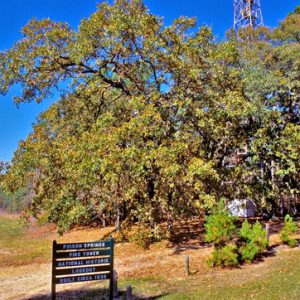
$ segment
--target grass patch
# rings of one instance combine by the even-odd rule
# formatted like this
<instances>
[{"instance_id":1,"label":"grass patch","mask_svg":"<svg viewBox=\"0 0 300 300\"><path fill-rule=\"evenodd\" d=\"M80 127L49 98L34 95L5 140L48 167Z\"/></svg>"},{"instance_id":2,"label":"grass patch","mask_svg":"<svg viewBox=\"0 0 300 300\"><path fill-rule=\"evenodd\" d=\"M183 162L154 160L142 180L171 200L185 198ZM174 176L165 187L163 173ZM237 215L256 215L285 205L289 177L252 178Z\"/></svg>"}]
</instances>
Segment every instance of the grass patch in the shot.
<instances>
[{"instance_id":1,"label":"grass patch","mask_svg":"<svg viewBox=\"0 0 300 300\"><path fill-rule=\"evenodd\" d=\"M1 217L0 215L0 246L2 246L2 243L5 243L12 239L18 238L22 236L23 232L23 229L18 223L15 219L8 218L6 217Z\"/></svg>"},{"instance_id":2,"label":"grass patch","mask_svg":"<svg viewBox=\"0 0 300 300\"><path fill-rule=\"evenodd\" d=\"M240 269L224 270L217 269L213 276L193 276L177 279L169 279L165 277L147 278L127 281L123 281L121 285L123 288L130 283L133 287L136 295L141 296L159 297L159 299L174 300L183 299L187 300L192 299L237 299L257 299L259 300L300 299L300 252L298 249L294 251L290 250L277 254L268 265L263 266L253 265L246 266Z\"/></svg>"},{"instance_id":3,"label":"grass patch","mask_svg":"<svg viewBox=\"0 0 300 300\"><path fill-rule=\"evenodd\" d=\"M26 230L18 223L16 219L5 217L0 217L0 267L9 266L13 266L24 265L34 263L49 261L49 253L51 253L51 245L50 241L41 239L31 239L26 236Z\"/></svg>"},{"instance_id":4,"label":"grass patch","mask_svg":"<svg viewBox=\"0 0 300 300\"><path fill-rule=\"evenodd\" d=\"M205 247L199 248L185 246L187 250L162 242L151 246L149 250L145 251L138 247L134 243L116 244L115 266L119 275L119 289L125 291L127 286L131 285L136 299L160 299L175 300L196 299L256 299L260 300L300 299L300 248L290 249L286 247L279 247L279 252L259 263L246 265L230 270L208 268L206 262L213 249ZM26 287L30 287L30 295L40 294L40 289L34 290L33 277L40 283L43 282L45 291L44 298L49 300L49 281L52 239L56 239L60 242L68 242L96 240L103 237L112 228L76 228L62 237L57 237L53 226L40 227L33 224L28 230L21 227L15 218L0 216L0 267L5 275L5 286L10 287L21 275L24 288L18 292L13 292L6 288L4 292L11 294L11 299L21 299L21 294ZM72 286L66 289L62 286L59 294L64 298L64 293L76 295L75 299L93 299L98 298L108 290L101 289L103 283L91 283L80 287ZM184 269L185 255L190 255L191 271L193 275L186 277ZM271 236L273 247L279 240L279 234ZM200 239L191 241L191 246L196 246ZM46 264L37 267L36 263L46 263Z\"/></svg>"}]
</instances>

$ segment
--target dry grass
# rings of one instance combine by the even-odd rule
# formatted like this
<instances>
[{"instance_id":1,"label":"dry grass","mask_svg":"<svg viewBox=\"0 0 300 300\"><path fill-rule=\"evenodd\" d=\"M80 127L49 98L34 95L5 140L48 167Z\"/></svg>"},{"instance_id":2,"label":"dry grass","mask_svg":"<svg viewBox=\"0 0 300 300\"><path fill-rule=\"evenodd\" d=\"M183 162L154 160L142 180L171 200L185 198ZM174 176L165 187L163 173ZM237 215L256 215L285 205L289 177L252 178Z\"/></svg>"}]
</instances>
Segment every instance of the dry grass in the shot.
<instances>
[{"instance_id":1,"label":"dry grass","mask_svg":"<svg viewBox=\"0 0 300 300\"><path fill-rule=\"evenodd\" d=\"M238 295L242 295L243 291L248 293L248 287L257 287L257 296L265 286L260 287L255 285L267 279L271 281L273 274L279 274L274 280L285 274L290 277L293 264L299 265L300 259L300 249L291 249L281 246L275 248L279 253L253 265L246 265L236 269L230 270L212 269L208 267L206 263L212 249L203 243L199 237L203 235L203 228L197 219L190 227L185 224L178 231L181 235L172 243L164 241L152 245L149 250L144 250L133 243L127 243L117 244L115 250L115 267L118 272L121 286L125 287L129 283L133 285L140 296L162 296L167 299L206 299L203 295L211 295L210 299L239 299ZM61 237L57 236L54 225L41 226L35 225L23 230L16 222L16 216L7 216L1 215L0 222L0 299L11 300L32 298L37 299L47 299L50 290L51 258L51 247L53 238L60 242L88 241L101 239L109 234L113 228L77 228ZM279 243L278 230L281 224L273 224L274 231L271 237L271 246L275 247ZM100 286L93 283L77 285L65 286L59 289L73 290L79 288ZM187 277L184 270L186 254L190 256L190 262L192 276ZM231 287L240 293L231 297ZM300 276L300 268L293 270L294 273ZM300 299L300 292L297 298L290 299ZM275 297L267 299L281 299ZM293 282L293 276L289 282ZM289 264L284 263L289 260ZM227 298L222 297L227 294ZM41 298L36 295L42 295Z\"/></svg>"}]
</instances>

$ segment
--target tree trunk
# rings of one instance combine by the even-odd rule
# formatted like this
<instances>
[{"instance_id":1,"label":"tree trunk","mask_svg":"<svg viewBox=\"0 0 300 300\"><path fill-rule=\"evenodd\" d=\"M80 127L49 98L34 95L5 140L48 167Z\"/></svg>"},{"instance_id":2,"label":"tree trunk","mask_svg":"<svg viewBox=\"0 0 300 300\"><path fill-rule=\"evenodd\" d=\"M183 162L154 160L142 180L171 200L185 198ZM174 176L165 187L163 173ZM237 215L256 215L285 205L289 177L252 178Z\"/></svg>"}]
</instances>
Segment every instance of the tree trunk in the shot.
<instances>
[{"instance_id":1,"label":"tree trunk","mask_svg":"<svg viewBox=\"0 0 300 300\"><path fill-rule=\"evenodd\" d=\"M119 232L121 228L120 223L120 208L118 203L117 209L116 224L115 223L116 231Z\"/></svg>"}]
</instances>

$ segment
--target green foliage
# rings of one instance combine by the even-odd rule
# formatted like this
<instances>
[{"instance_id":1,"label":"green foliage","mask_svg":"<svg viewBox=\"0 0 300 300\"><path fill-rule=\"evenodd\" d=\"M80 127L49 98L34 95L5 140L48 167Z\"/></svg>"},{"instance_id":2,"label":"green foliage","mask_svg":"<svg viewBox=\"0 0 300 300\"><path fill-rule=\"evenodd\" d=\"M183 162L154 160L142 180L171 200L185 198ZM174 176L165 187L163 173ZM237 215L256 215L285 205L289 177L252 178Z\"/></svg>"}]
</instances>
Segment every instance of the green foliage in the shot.
<instances>
[{"instance_id":1,"label":"green foliage","mask_svg":"<svg viewBox=\"0 0 300 300\"><path fill-rule=\"evenodd\" d=\"M257 221L252 227L249 223L247 219L243 223L241 228L239 232L239 247L238 251L241 256L240 260L243 261L250 262L254 260L257 255L262 253L266 248L268 243L266 237L266 233L261 224Z\"/></svg>"},{"instance_id":2,"label":"green foliage","mask_svg":"<svg viewBox=\"0 0 300 300\"><path fill-rule=\"evenodd\" d=\"M140 226L135 233L129 240L135 242L138 246L144 249L149 249L150 245L155 242L158 242L165 238L165 234L159 226L155 226L154 228L150 228L145 226Z\"/></svg>"},{"instance_id":3,"label":"green foliage","mask_svg":"<svg viewBox=\"0 0 300 300\"><path fill-rule=\"evenodd\" d=\"M208 215L210 216L206 217L205 224L206 231L205 240L208 242L213 242L216 247L223 246L227 243L233 238L236 233L236 227L234 221L235 223L236 218L228 215L228 213L222 209L220 211L220 208L216 214Z\"/></svg>"},{"instance_id":4,"label":"green foliage","mask_svg":"<svg viewBox=\"0 0 300 300\"><path fill-rule=\"evenodd\" d=\"M297 240L293 238L294 234L296 233L298 229L297 225L293 220L291 216L287 215L286 214L284 221L284 225L280 233L280 237L283 243L284 243L290 246L291 247L296 247L298 244Z\"/></svg>"},{"instance_id":5,"label":"green foliage","mask_svg":"<svg viewBox=\"0 0 300 300\"><path fill-rule=\"evenodd\" d=\"M299 102L300 93L298 76L299 72L300 50L300 17L297 7L295 11L282 21L278 27L273 30L262 27L255 30L248 28L241 30L238 34L237 42L241 50L242 76L245 83L245 91L251 101L259 103L261 107L254 117L259 123L252 123L251 130L254 129L253 136L249 145L249 152L254 155L248 160L249 166L248 176L252 176L253 180L251 185L247 185L258 202L272 207L272 210L278 213L280 209L280 199L299 193L299 182L298 177L300 165L300 140L299 131L300 127Z\"/></svg>"},{"instance_id":6,"label":"green foliage","mask_svg":"<svg viewBox=\"0 0 300 300\"><path fill-rule=\"evenodd\" d=\"M237 249L236 245L230 244L220 248L215 248L212 253L213 257L209 260L209 264L213 266L222 267L231 267L236 266L239 264L238 257Z\"/></svg>"},{"instance_id":7,"label":"green foliage","mask_svg":"<svg viewBox=\"0 0 300 300\"><path fill-rule=\"evenodd\" d=\"M255 258L260 252L258 247L252 242L248 242L241 246L238 250L241 257L241 261L250 262L252 262Z\"/></svg>"},{"instance_id":8,"label":"green foliage","mask_svg":"<svg viewBox=\"0 0 300 300\"><path fill-rule=\"evenodd\" d=\"M146 250L147 249L148 249L152 242L152 230L149 228L143 227L139 227L137 231L134 235L130 240L134 242L140 247Z\"/></svg>"},{"instance_id":9,"label":"green foliage","mask_svg":"<svg viewBox=\"0 0 300 300\"><path fill-rule=\"evenodd\" d=\"M227 267L234 266L238 265L238 258L237 247L232 242L237 230L235 224L236 218L230 216L225 208L223 201L220 201L217 206L213 209L214 213L206 217L205 223L206 233L205 237L205 241L214 243L214 249L212 254L212 258L209 260L209 264L213 266Z\"/></svg>"},{"instance_id":10,"label":"green foliage","mask_svg":"<svg viewBox=\"0 0 300 300\"><path fill-rule=\"evenodd\" d=\"M0 208L10 213L19 212L20 212L27 207L27 206L30 201L30 196L29 189L25 188L21 188L21 189L12 193L8 192L1 192L0 190Z\"/></svg>"},{"instance_id":11,"label":"green foliage","mask_svg":"<svg viewBox=\"0 0 300 300\"><path fill-rule=\"evenodd\" d=\"M266 249L267 245L266 233L261 224L257 222L253 225L249 224L248 220L244 221L240 230L237 230L234 222L235 218L231 217L221 205L216 211L217 214L213 214L206 218L205 226L206 230L205 240L208 242L214 242L214 247L212 259L208 262L213 266L224 266L222 267L234 266L245 261L247 262L251 262Z\"/></svg>"},{"instance_id":12,"label":"green foliage","mask_svg":"<svg viewBox=\"0 0 300 300\"><path fill-rule=\"evenodd\" d=\"M67 230L74 225L86 225L91 224L90 216L88 210L90 206L85 206L79 201L70 198L68 199L63 199L59 205L55 206L52 211L44 213L50 222L57 223L58 227L58 233L63 235L63 232ZM63 215L60 214L64 211Z\"/></svg>"}]
</instances>

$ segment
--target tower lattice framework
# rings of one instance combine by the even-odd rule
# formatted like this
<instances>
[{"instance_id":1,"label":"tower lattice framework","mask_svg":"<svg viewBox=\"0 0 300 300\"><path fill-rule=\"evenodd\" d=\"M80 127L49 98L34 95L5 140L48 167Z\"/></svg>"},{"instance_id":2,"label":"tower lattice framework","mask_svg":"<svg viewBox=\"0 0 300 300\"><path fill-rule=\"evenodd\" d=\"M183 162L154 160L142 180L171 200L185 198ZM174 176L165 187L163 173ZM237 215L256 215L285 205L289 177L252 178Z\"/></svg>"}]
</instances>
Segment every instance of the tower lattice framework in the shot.
<instances>
[{"instance_id":1,"label":"tower lattice framework","mask_svg":"<svg viewBox=\"0 0 300 300\"><path fill-rule=\"evenodd\" d=\"M263 20L261 7L260 2L260 0L234 0L234 29L236 30L242 27L245 27L250 26L254 28L263 25Z\"/></svg>"}]
</instances>

